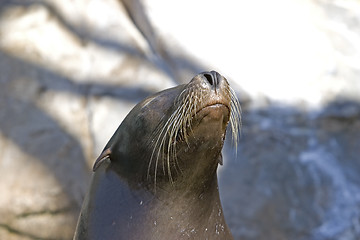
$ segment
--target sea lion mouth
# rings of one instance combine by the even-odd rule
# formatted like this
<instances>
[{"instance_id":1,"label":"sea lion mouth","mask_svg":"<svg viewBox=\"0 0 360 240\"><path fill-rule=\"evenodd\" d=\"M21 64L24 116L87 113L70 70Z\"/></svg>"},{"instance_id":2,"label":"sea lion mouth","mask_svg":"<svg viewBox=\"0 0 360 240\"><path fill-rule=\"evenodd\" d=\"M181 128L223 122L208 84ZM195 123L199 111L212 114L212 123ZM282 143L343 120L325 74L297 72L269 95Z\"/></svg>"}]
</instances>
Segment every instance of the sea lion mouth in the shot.
<instances>
[{"instance_id":1,"label":"sea lion mouth","mask_svg":"<svg viewBox=\"0 0 360 240\"><path fill-rule=\"evenodd\" d=\"M198 114L203 111L206 110L218 108L222 107L226 107L230 113L230 107L226 104L220 102L216 102L216 103L207 104L207 105L198 110L197 110L196 114Z\"/></svg>"},{"instance_id":2,"label":"sea lion mouth","mask_svg":"<svg viewBox=\"0 0 360 240\"><path fill-rule=\"evenodd\" d=\"M224 123L227 124L228 120L229 120L230 108L228 105L218 102L220 103L216 103L208 105L200 109L194 114L193 118L200 124L204 118L210 118L213 120L217 120L224 119Z\"/></svg>"}]
</instances>

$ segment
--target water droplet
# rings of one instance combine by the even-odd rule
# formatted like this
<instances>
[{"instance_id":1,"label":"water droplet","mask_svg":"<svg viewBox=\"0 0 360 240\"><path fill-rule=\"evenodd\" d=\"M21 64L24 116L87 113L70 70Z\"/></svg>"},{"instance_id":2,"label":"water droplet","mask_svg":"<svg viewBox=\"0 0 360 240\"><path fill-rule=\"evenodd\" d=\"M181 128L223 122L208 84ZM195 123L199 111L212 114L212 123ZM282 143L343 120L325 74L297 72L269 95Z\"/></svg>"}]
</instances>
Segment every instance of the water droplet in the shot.
<instances>
[{"instance_id":1,"label":"water droplet","mask_svg":"<svg viewBox=\"0 0 360 240\"><path fill-rule=\"evenodd\" d=\"M199 199L203 199L203 197L204 197L202 193L199 195Z\"/></svg>"},{"instance_id":2,"label":"water droplet","mask_svg":"<svg viewBox=\"0 0 360 240\"><path fill-rule=\"evenodd\" d=\"M144 204L143 203L143 201L140 201L140 205Z\"/></svg>"},{"instance_id":3,"label":"water droplet","mask_svg":"<svg viewBox=\"0 0 360 240\"><path fill-rule=\"evenodd\" d=\"M218 226L217 224L216 227L216 234L219 235Z\"/></svg>"}]
</instances>

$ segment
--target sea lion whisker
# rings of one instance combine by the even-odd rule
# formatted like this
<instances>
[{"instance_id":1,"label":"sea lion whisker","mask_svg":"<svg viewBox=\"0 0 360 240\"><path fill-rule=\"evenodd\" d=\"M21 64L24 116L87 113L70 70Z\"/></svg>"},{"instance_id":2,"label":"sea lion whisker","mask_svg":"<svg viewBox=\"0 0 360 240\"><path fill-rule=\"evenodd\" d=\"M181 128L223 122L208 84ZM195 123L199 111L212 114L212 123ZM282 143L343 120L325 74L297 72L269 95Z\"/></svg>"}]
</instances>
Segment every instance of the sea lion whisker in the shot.
<instances>
[{"instance_id":1,"label":"sea lion whisker","mask_svg":"<svg viewBox=\"0 0 360 240\"><path fill-rule=\"evenodd\" d=\"M241 109L238 101L236 100L235 99L233 106L234 104L236 109L236 110L232 112L234 112L235 120L234 120L237 126L236 125L237 131L236 133L240 134L241 126Z\"/></svg>"},{"instance_id":2,"label":"sea lion whisker","mask_svg":"<svg viewBox=\"0 0 360 240\"><path fill-rule=\"evenodd\" d=\"M241 107L238 99L234 90L229 86L228 87L230 94L231 101L230 102L231 113L230 114L230 123L232 131L232 138L235 148L236 154L237 152L238 136L239 136L241 128Z\"/></svg>"},{"instance_id":3,"label":"sea lion whisker","mask_svg":"<svg viewBox=\"0 0 360 240\"><path fill-rule=\"evenodd\" d=\"M150 172L151 166L155 152L156 149L158 149L155 165L154 174L154 184L156 188L156 179L158 164L158 160L160 157L160 153L163 152L164 139L166 138L166 133L165 129L168 130L169 121L170 122L172 117L170 117L166 122L161 129L162 130L155 131L158 133L158 137L155 143L154 148L151 155L148 166L148 170L147 174L148 178L150 176ZM164 167L163 165L163 169L165 169ZM161 125L160 123L159 126Z\"/></svg>"},{"instance_id":4,"label":"sea lion whisker","mask_svg":"<svg viewBox=\"0 0 360 240\"><path fill-rule=\"evenodd\" d=\"M157 148L159 149L157 153L157 156L155 161L154 174L154 188L156 192L156 181L157 173L158 163L159 155L161 151L161 143L159 146L158 145L158 141L161 139L159 139L162 135L162 131L161 134L160 134L154 149L153 152L153 154L157 146L159 147ZM151 167L152 166L149 166L149 170ZM154 156L151 156L151 160L152 158Z\"/></svg>"},{"instance_id":5,"label":"sea lion whisker","mask_svg":"<svg viewBox=\"0 0 360 240\"><path fill-rule=\"evenodd\" d=\"M182 106L181 119L180 117L181 122L178 125L178 132L182 133L182 137L184 138L185 142L187 142L188 143L186 127L187 122L190 114L189 111L191 111L191 95L189 94L185 100L183 105Z\"/></svg>"},{"instance_id":6,"label":"sea lion whisker","mask_svg":"<svg viewBox=\"0 0 360 240\"><path fill-rule=\"evenodd\" d=\"M187 105L189 105L186 112L186 116L184 117L181 125L183 133L184 133L184 139L188 146L190 148L189 143L187 129L188 129L188 127L193 134L192 125L192 120L193 116L196 116L196 107L198 103L197 102L197 94L196 96L194 92L191 92L191 96L188 103L190 103Z\"/></svg>"},{"instance_id":7,"label":"sea lion whisker","mask_svg":"<svg viewBox=\"0 0 360 240\"><path fill-rule=\"evenodd\" d=\"M162 154L165 154L165 144L167 140L167 136L169 136L168 138L168 142L171 142L171 130L170 130L172 125L176 118L176 110L171 116L167 122L164 127L164 130L166 127L166 130L163 135L159 150L159 154L158 155L157 160L158 162L160 156L160 152L161 150ZM165 159L164 158L162 162L163 168L163 172L165 176ZM166 155L166 158L168 158L168 155Z\"/></svg>"},{"instance_id":8,"label":"sea lion whisker","mask_svg":"<svg viewBox=\"0 0 360 240\"><path fill-rule=\"evenodd\" d=\"M180 102L183 97L183 96L185 93L188 94L189 90L190 89L185 87L181 92L177 98L175 99L174 103L176 103ZM187 94L186 98L188 96Z\"/></svg>"},{"instance_id":9,"label":"sea lion whisker","mask_svg":"<svg viewBox=\"0 0 360 240\"><path fill-rule=\"evenodd\" d=\"M192 88L190 84L191 83L189 83L185 85L183 89L178 96L177 96L175 101L178 102L179 100L180 99L184 97L182 96L186 93L187 94Z\"/></svg>"},{"instance_id":10,"label":"sea lion whisker","mask_svg":"<svg viewBox=\"0 0 360 240\"><path fill-rule=\"evenodd\" d=\"M171 170L170 161L170 156L174 157L174 153L176 146L176 133L178 130L178 122L180 118L179 115L178 115L171 124L172 124L172 128L170 134L169 133L169 138L167 150L167 167L169 179L172 184L173 182Z\"/></svg>"},{"instance_id":11,"label":"sea lion whisker","mask_svg":"<svg viewBox=\"0 0 360 240\"><path fill-rule=\"evenodd\" d=\"M169 143L168 147L167 162L167 168L169 180L171 184L175 183L173 182L171 170L170 165L170 156L171 146Z\"/></svg>"},{"instance_id":12,"label":"sea lion whisker","mask_svg":"<svg viewBox=\"0 0 360 240\"><path fill-rule=\"evenodd\" d=\"M156 139L155 143L153 147L153 150L149 161L147 175L149 178L150 174L150 170L152 162L155 152L156 148L157 149L159 141L160 141L160 139L162 136L164 128L162 128L160 132L160 130L158 131L154 131L158 133L157 136L158 134L157 141Z\"/></svg>"},{"instance_id":13,"label":"sea lion whisker","mask_svg":"<svg viewBox=\"0 0 360 240\"><path fill-rule=\"evenodd\" d=\"M167 138L167 134L169 131L171 125L169 121L166 121L168 122L164 125L163 131L162 138L160 142L159 148L156 160L156 166L154 170L154 179L155 187L156 189L156 184L157 170L158 162L161 155L161 158L164 158L165 150L165 143ZM163 159L162 162L163 173L165 176L165 159ZM166 129L166 131L164 131L165 127ZM170 141L170 140L171 139L167 140ZM172 120L172 117L171 118Z\"/></svg>"},{"instance_id":14,"label":"sea lion whisker","mask_svg":"<svg viewBox=\"0 0 360 240\"><path fill-rule=\"evenodd\" d=\"M177 162L176 149L176 140L182 133L182 137L184 137L184 140L188 143L187 137L186 126L186 121L189 119L184 117L189 115L189 108L191 111L191 103L190 99L191 99L190 95L188 95L185 100L180 106L177 110L178 110L179 114L177 114L177 117L173 124L174 124L173 128L171 132L171 136L172 142L169 142L169 150L168 152L169 156L172 155L173 160L175 169L177 168L181 171L181 170ZM171 171L170 167L169 169L169 173ZM168 164L170 165L170 161Z\"/></svg>"},{"instance_id":15,"label":"sea lion whisker","mask_svg":"<svg viewBox=\"0 0 360 240\"><path fill-rule=\"evenodd\" d=\"M230 95L231 99L231 103L233 103L234 104L236 108L236 112L239 114L240 118L240 123L241 121L241 116L240 116L242 111L241 110L241 106L234 90L229 86Z\"/></svg>"},{"instance_id":16,"label":"sea lion whisker","mask_svg":"<svg viewBox=\"0 0 360 240\"><path fill-rule=\"evenodd\" d=\"M182 172L178 164L177 157L176 148L174 148L173 155L173 161L174 159L173 164L174 168L177 174L179 171L179 169L181 174Z\"/></svg>"},{"instance_id":17,"label":"sea lion whisker","mask_svg":"<svg viewBox=\"0 0 360 240\"><path fill-rule=\"evenodd\" d=\"M160 122L154 131L154 136L158 136L155 142L153 137L151 143L153 150L150 158L149 161L147 173L147 179L149 179L150 175L150 170L152 163L153 158L155 153L156 148L157 149L159 141L163 133L164 127L160 128L161 124L160 123L164 122L164 117L166 116L162 116L159 122Z\"/></svg>"}]
</instances>

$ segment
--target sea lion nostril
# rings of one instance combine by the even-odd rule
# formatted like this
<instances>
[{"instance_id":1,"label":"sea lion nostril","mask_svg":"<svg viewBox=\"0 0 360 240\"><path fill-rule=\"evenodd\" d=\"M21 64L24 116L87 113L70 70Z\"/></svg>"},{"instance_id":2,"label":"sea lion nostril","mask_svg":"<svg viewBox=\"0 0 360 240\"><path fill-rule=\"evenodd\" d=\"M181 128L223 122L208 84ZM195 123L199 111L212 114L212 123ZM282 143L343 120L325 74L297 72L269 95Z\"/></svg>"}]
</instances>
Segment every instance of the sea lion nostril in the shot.
<instances>
[{"instance_id":1,"label":"sea lion nostril","mask_svg":"<svg viewBox=\"0 0 360 240\"><path fill-rule=\"evenodd\" d=\"M221 76L218 72L214 71L210 71L212 72L207 72L203 73L203 75L207 80L208 84L210 84L211 88L215 89L215 92L218 87L219 89L219 85L222 77Z\"/></svg>"},{"instance_id":2,"label":"sea lion nostril","mask_svg":"<svg viewBox=\"0 0 360 240\"><path fill-rule=\"evenodd\" d=\"M210 85L214 85L214 82L213 75L208 73L205 73L204 76L210 84Z\"/></svg>"}]
</instances>

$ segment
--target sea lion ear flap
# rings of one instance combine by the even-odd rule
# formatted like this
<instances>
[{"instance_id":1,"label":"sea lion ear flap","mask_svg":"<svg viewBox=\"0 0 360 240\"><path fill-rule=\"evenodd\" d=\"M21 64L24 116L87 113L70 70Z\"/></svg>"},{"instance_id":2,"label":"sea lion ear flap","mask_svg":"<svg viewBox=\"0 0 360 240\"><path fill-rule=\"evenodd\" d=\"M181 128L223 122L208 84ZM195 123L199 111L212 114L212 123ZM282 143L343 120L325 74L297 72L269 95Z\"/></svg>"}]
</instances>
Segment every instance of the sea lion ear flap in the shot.
<instances>
[{"instance_id":1,"label":"sea lion ear flap","mask_svg":"<svg viewBox=\"0 0 360 240\"><path fill-rule=\"evenodd\" d=\"M218 159L218 163L221 165L223 165L223 157L221 151Z\"/></svg>"},{"instance_id":2,"label":"sea lion ear flap","mask_svg":"<svg viewBox=\"0 0 360 240\"><path fill-rule=\"evenodd\" d=\"M96 170L101 164L102 163L108 158L110 158L111 150L112 149L108 148L104 150L101 154L96 160L93 167L93 171L95 172Z\"/></svg>"}]
</instances>

